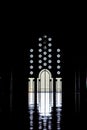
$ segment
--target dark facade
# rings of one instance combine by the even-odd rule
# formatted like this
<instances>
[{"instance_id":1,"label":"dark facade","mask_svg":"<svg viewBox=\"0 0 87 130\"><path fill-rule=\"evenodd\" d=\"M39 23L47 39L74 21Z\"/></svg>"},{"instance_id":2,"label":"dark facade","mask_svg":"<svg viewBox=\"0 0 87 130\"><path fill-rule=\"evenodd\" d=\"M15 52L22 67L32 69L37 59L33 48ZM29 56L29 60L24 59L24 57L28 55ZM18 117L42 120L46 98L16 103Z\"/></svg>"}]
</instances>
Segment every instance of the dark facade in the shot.
<instances>
[{"instance_id":1,"label":"dark facade","mask_svg":"<svg viewBox=\"0 0 87 130\"><path fill-rule=\"evenodd\" d=\"M27 130L29 129L29 125L28 104L28 99L27 95L28 91L27 88L28 66L27 59L28 61L27 53L28 49L32 47L33 45L36 50L37 43L35 43L36 39L39 35L46 34L53 35L55 39L54 46L54 50L58 47L62 48L63 62L62 72L63 84L63 91L62 93L63 97L62 120L61 125L61 129L68 130L72 129L70 128L77 129L83 126L85 130L85 127L86 123L84 117L86 117L86 107L87 99L86 78L86 72L87 68L86 57L86 49L84 45L81 41L83 39L81 30L77 26L71 25L67 23L61 24L57 22L54 17L55 22L52 25L52 21L50 25L49 24L49 23L51 19L47 23L47 25L45 21L45 28L38 24L36 25L32 23L32 28L30 31L30 27L24 26L26 27L21 28L20 24L10 29L9 34L8 31L4 32L2 32L2 40L1 38L2 45L0 48L0 110L1 128L4 129L5 125L11 130L16 129L20 130L22 129ZM37 116L37 115L35 115L35 127L38 122L37 120L36 122ZM53 71L54 75L55 78L55 71ZM54 119L53 124L56 123ZM8 29L5 28L5 30L8 30ZM54 65L55 67L55 62ZM82 115L82 120L81 118Z\"/></svg>"}]
</instances>

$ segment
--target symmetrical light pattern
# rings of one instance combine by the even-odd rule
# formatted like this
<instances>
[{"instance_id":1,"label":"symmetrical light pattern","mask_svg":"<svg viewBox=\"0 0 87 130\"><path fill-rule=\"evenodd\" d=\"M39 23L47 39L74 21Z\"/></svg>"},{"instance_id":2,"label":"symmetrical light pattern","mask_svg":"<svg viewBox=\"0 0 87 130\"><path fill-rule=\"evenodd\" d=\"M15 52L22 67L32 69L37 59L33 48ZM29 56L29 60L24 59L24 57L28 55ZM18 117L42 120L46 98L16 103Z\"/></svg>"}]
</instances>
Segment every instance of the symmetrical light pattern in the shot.
<instances>
[{"instance_id":1,"label":"symmetrical light pattern","mask_svg":"<svg viewBox=\"0 0 87 130\"><path fill-rule=\"evenodd\" d=\"M30 116L30 129L33 129L33 121L34 117L33 115L35 106L35 102L36 100L36 104L38 112L39 117L38 118L39 121L38 130L44 129L42 130L52 130L52 112L54 105L54 101L55 103L55 107L57 116L57 130L61 129L60 128L61 115L62 99L62 79L60 75L61 73L61 52L60 48L57 48L55 52L56 52L56 67L54 66L53 68L53 65L55 58L53 60L53 50L52 46L53 38L49 36L45 35L42 35L44 36L38 38L38 48L37 65L38 75L36 79L34 76L34 57L33 53L34 51L31 47L30 52L30 62L29 60L30 66L29 65L30 72L30 76L28 80L28 104ZM53 78L52 72L52 68L56 69L56 78ZM54 100L54 95L55 97L55 102ZM54 90L54 86L55 88L55 93ZM35 91L36 89L37 91L37 92Z\"/></svg>"}]
</instances>

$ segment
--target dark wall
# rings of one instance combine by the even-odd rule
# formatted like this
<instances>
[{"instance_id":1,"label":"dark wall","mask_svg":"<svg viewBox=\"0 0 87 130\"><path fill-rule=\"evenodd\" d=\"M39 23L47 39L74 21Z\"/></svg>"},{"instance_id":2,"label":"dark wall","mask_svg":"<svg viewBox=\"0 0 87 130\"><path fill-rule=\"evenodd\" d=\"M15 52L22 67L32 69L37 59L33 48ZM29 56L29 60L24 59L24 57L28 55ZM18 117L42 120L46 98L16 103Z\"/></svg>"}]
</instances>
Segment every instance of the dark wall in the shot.
<instances>
[{"instance_id":1,"label":"dark wall","mask_svg":"<svg viewBox=\"0 0 87 130\"><path fill-rule=\"evenodd\" d=\"M23 18L19 19L18 17L18 22L14 20L11 24L7 24L3 23L4 25L4 29L2 29L1 39L0 56L0 113L0 117L2 121L1 124L5 124L1 126L4 129L6 123L9 129L17 129L21 130L23 128L27 130L28 123L27 102L27 87L25 69L25 62L26 54L24 54L26 49L30 47L31 47L31 43L34 35L37 35L41 33L39 32L47 32L45 33L53 32L56 37L60 38L61 44L61 46L63 50L64 59L63 74L63 123L62 129L68 129L70 130L71 126L74 128L79 128L80 124L80 113L76 112L75 113L74 94L74 72L80 69L81 75L81 107L84 112L82 110L82 114L83 118L86 111L86 105L87 99L85 87L85 69L87 68L86 59L86 50L84 42L83 31L82 33L81 28L79 25L79 21L78 19L73 17L73 16L69 19L67 15L63 16L58 14L54 16L49 10L49 13L45 16L40 19L38 14L37 18L34 17L31 21L31 17L29 22L26 17L24 22ZM11 75L11 71L12 73L12 113L10 110L10 99ZM56 43L55 48L58 46ZM13 123L13 126L9 125ZM43 16L44 12L42 15Z\"/></svg>"}]
</instances>

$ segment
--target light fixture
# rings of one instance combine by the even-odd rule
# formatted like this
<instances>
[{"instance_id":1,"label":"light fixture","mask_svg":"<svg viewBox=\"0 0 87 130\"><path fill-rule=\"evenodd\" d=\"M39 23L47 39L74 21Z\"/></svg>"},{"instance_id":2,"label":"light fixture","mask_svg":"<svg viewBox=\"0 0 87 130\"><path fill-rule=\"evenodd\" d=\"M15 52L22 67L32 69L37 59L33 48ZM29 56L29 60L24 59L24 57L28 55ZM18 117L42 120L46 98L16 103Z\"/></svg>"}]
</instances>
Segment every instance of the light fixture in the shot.
<instances>
[{"instance_id":1,"label":"light fixture","mask_svg":"<svg viewBox=\"0 0 87 130\"><path fill-rule=\"evenodd\" d=\"M48 60L48 63L52 63L52 60Z\"/></svg>"},{"instance_id":2,"label":"light fixture","mask_svg":"<svg viewBox=\"0 0 87 130\"><path fill-rule=\"evenodd\" d=\"M33 58L33 54L30 54L30 58Z\"/></svg>"},{"instance_id":3,"label":"light fixture","mask_svg":"<svg viewBox=\"0 0 87 130\"><path fill-rule=\"evenodd\" d=\"M57 54L57 58L60 58L60 54Z\"/></svg>"},{"instance_id":4,"label":"light fixture","mask_svg":"<svg viewBox=\"0 0 87 130\"><path fill-rule=\"evenodd\" d=\"M48 69L51 69L53 67L50 65L49 64Z\"/></svg>"},{"instance_id":5,"label":"light fixture","mask_svg":"<svg viewBox=\"0 0 87 130\"><path fill-rule=\"evenodd\" d=\"M40 36L38 40L41 41L42 41L42 38Z\"/></svg>"},{"instance_id":6,"label":"light fixture","mask_svg":"<svg viewBox=\"0 0 87 130\"><path fill-rule=\"evenodd\" d=\"M33 52L33 49L30 49L30 52Z\"/></svg>"},{"instance_id":7,"label":"light fixture","mask_svg":"<svg viewBox=\"0 0 87 130\"><path fill-rule=\"evenodd\" d=\"M42 63L42 60L37 61L40 63Z\"/></svg>"},{"instance_id":8,"label":"light fixture","mask_svg":"<svg viewBox=\"0 0 87 130\"><path fill-rule=\"evenodd\" d=\"M50 47L53 45L50 43L47 45Z\"/></svg>"},{"instance_id":9,"label":"light fixture","mask_svg":"<svg viewBox=\"0 0 87 130\"><path fill-rule=\"evenodd\" d=\"M33 71L30 71L31 76L33 73Z\"/></svg>"},{"instance_id":10,"label":"light fixture","mask_svg":"<svg viewBox=\"0 0 87 130\"><path fill-rule=\"evenodd\" d=\"M58 76L60 73L60 71L57 71Z\"/></svg>"},{"instance_id":11,"label":"light fixture","mask_svg":"<svg viewBox=\"0 0 87 130\"><path fill-rule=\"evenodd\" d=\"M57 63L60 63L60 60L57 60Z\"/></svg>"},{"instance_id":12,"label":"light fixture","mask_svg":"<svg viewBox=\"0 0 87 130\"><path fill-rule=\"evenodd\" d=\"M31 64L30 69L33 69L33 66Z\"/></svg>"},{"instance_id":13,"label":"light fixture","mask_svg":"<svg viewBox=\"0 0 87 130\"><path fill-rule=\"evenodd\" d=\"M48 59L45 57L42 59L45 61Z\"/></svg>"},{"instance_id":14,"label":"light fixture","mask_svg":"<svg viewBox=\"0 0 87 130\"><path fill-rule=\"evenodd\" d=\"M33 63L33 60L30 60L30 63Z\"/></svg>"},{"instance_id":15,"label":"light fixture","mask_svg":"<svg viewBox=\"0 0 87 130\"><path fill-rule=\"evenodd\" d=\"M45 51L42 53L45 55L48 53Z\"/></svg>"},{"instance_id":16,"label":"light fixture","mask_svg":"<svg viewBox=\"0 0 87 130\"><path fill-rule=\"evenodd\" d=\"M48 38L48 41L52 41L52 38Z\"/></svg>"},{"instance_id":17,"label":"light fixture","mask_svg":"<svg viewBox=\"0 0 87 130\"><path fill-rule=\"evenodd\" d=\"M48 49L48 52L52 52L52 49Z\"/></svg>"},{"instance_id":18,"label":"light fixture","mask_svg":"<svg viewBox=\"0 0 87 130\"><path fill-rule=\"evenodd\" d=\"M60 69L60 66L58 64L57 69Z\"/></svg>"},{"instance_id":19,"label":"light fixture","mask_svg":"<svg viewBox=\"0 0 87 130\"><path fill-rule=\"evenodd\" d=\"M60 52L60 49L58 47L57 52Z\"/></svg>"},{"instance_id":20,"label":"light fixture","mask_svg":"<svg viewBox=\"0 0 87 130\"><path fill-rule=\"evenodd\" d=\"M42 52L42 49L37 50L40 52Z\"/></svg>"},{"instance_id":21,"label":"light fixture","mask_svg":"<svg viewBox=\"0 0 87 130\"><path fill-rule=\"evenodd\" d=\"M40 58L43 56L40 54L37 56Z\"/></svg>"},{"instance_id":22,"label":"light fixture","mask_svg":"<svg viewBox=\"0 0 87 130\"><path fill-rule=\"evenodd\" d=\"M40 65L37 67L40 69L42 69L42 66Z\"/></svg>"},{"instance_id":23,"label":"light fixture","mask_svg":"<svg viewBox=\"0 0 87 130\"><path fill-rule=\"evenodd\" d=\"M43 62L43 66L46 66L47 65L46 61L44 64Z\"/></svg>"},{"instance_id":24,"label":"light fixture","mask_svg":"<svg viewBox=\"0 0 87 130\"><path fill-rule=\"evenodd\" d=\"M47 56L50 58L53 56L50 54Z\"/></svg>"},{"instance_id":25,"label":"light fixture","mask_svg":"<svg viewBox=\"0 0 87 130\"><path fill-rule=\"evenodd\" d=\"M40 47L43 45L40 43L37 45Z\"/></svg>"}]
</instances>

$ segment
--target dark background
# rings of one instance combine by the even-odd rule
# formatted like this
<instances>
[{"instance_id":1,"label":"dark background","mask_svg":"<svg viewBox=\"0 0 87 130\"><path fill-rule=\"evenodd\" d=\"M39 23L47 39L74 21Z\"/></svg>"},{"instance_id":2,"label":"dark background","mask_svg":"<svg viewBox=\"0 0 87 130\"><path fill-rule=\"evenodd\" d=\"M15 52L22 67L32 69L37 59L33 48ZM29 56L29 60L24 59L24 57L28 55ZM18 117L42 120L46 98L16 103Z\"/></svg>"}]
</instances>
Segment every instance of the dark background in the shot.
<instances>
[{"instance_id":1,"label":"dark background","mask_svg":"<svg viewBox=\"0 0 87 130\"><path fill-rule=\"evenodd\" d=\"M85 87L86 85L86 81L85 83L87 65L86 60L86 47L85 42L86 44L85 38L86 34L84 32L85 27L84 22L82 24L80 15L81 16L78 12L78 11L74 13L70 9L66 11L64 10L55 8L54 11L50 6L47 10L47 11L43 8L41 14L40 11L42 7L42 6L38 8L38 7L31 9L30 13L25 13L28 11L22 12L20 11L15 14L14 10L11 14L11 9L7 14L6 10L3 16L2 15L1 24L0 51L0 120L1 118L0 126L3 130L6 126L6 128L13 129L11 130L16 129L20 130L23 129L27 130L28 123L27 104L27 87L25 69L25 62L26 56L25 51L26 49L31 47L31 42L34 35L37 35L41 33L53 33L57 39L57 36L60 42L61 42L61 46L63 50L63 58L64 62L63 71L63 112L62 129L68 129L72 128L74 129L79 128L82 126L84 130L86 127L85 119L86 115L87 91ZM74 86L74 72L80 70L81 74L81 108L80 113L76 112L75 113L74 96L74 92L73 94ZM10 110L10 83L11 73L12 71L13 82L12 80L13 86L13 94L12 109L12 113ZM55 48L58 46L56 43Z\"/></svg>"}]
</instances>

